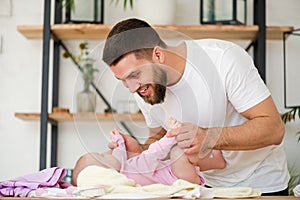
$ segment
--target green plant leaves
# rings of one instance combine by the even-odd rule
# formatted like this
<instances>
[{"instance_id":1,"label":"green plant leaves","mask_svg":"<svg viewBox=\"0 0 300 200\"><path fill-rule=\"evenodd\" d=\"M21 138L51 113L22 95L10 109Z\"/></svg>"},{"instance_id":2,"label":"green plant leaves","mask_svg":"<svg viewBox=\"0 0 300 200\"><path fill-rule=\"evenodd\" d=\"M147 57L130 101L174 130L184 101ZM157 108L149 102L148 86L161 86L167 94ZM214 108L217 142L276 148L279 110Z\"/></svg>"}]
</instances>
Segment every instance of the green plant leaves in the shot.
<instances>
[{"instance_id":1,"label":"green plant leaves","mask_svg":"<svg viewBox=\"0 0 300 200\"><path fill-rule=\"evenodd\" d=\"M128 2L129 1L130 7L132 10L133 8L133 0L125 0L124 1L123 7L125 11L126 10ZM111 0L111 4L113 1L115 1L115 7L119 2L120 0Z\"/></svg>"},{"instance_id":2,"label":"green plant leaves","mask_svg":"<svg viewBox=\"0 0 300 200\"><path fill-rule=\"evenodd\" d=\"M94 66L94 59L92 59L89 55L89 49L88 42L84 41L86 42L81 42L79 45L80 53L77 55L71 54L73 53L64 52L62 56L67 59L71 57L72 59L76 64L82 73L82 77L84 82L84 87L87 88L93 81L95 72L98 72L98 69L95 69Z\"/></svg>"},{"instance_id":3,"label":"green plant leaves","mask_svg":"<svg viewBox=\"0 0 300 200\"><path fill-rule=\"evenodd\" d=\"M281 115L281 117L284 123L286 124L288 122L293 121L291 120L295 121L295 116L297 116L297 111L298 113L298 117L300 120L300 107L295 107L293 108L287 112ZM299 130L296 134L296 135L298 138L297 140L299 144L300 142L300 132Z\"/></svg>"},{"instance_id":4,"label":"green plant leaves","mask_svg":"<svg viewBox=\"0 0 300 200\"><path fill-rule=\"evenodd\" d=\"M59 4L60 8L66 7L64 8L71 9L73 11L75 11L75 0L59 0Z\"/></svg>"},{"instance_id":5,"label":"green plant leaves","mask_svg":"<svg viewBox=\"0 0 300 200\"><path fill-rule=\"evenodd\" d=\"M289 121L295 120L296 113L298 110L298 116L300 119L300 107L295 107L293 108L287 112L281 115L281 117L284 123L291 122Z\"/></svg>"}]
</instances>

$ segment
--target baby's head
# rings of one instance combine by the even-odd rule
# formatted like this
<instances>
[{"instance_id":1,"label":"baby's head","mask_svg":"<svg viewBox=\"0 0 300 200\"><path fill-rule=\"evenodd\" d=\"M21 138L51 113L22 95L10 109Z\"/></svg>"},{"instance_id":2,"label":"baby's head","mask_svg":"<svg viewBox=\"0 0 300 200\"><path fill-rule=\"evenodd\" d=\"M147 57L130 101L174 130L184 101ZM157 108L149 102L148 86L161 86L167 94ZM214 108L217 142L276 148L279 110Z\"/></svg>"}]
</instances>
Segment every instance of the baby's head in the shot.
<instances>
[{"instance_id":1,"label":"baby's head","mask_svg":"<svg viewBox=\"0 0 300 200\"><path fill-rule=\"evenodd\" d=\"M110 153L101 153L103 154L97 153L87 153L79 158L73 170L72 177L72 181L73 185L77 186L77 179L80 172L85 168L89 166L94 165L107 168L113 168L117 170L118 172L120 169L120 164L117 159L113 157Z\"/></svg>"}]
</instances>

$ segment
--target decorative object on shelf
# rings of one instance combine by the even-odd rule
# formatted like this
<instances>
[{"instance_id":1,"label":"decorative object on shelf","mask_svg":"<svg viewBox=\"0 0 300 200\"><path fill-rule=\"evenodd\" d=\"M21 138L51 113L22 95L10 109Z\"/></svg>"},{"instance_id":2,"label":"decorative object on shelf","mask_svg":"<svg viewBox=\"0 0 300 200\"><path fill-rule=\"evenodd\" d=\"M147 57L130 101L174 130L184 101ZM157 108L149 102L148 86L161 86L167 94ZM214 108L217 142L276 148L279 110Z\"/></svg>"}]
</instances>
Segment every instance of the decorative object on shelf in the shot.
<instances>
[{"instance_id":1,"label":"decorative object on shelf","mask_svg":"<svg viewBox=\"0 0 300 200\"><path fill-rule=\"evenodd\" d=\"M93 67L93 61L90 59L85 59L84 62L83 66L82 64L83 72L84 87L83 91L79 92L76 97L77 112L93 112L95 111L96 103L96 97L94 93L90 90L90 87L89 87L93 79L93 73L95 69Z\"/></svg>"},{"instance_id":2,"label":"decorative object on shelf","mask_svg":"<svg viewBox=\"0 0 300 200\"><path fill-rule=\"evenodd\" d=\"M86 23L103 24L104 20L104 0L59 0L61 8L64 8L65 18L65 23Z\"/></svg>"},{"instance_id":3,"label":"decorative object on shelf","mask_svg":"<svg viewBox=\"0 0 300 200\"><path fill-rule=\"evenodd\" d=\"M246 24L247 10L247 4L246 0L200 0L200 23L203 24L222 24L239 25Z\"/></svg>"},{"instance_id":4,"label":"decorative object on shelf","mask_svg":"<svg viewBox=\"0 0 300 200\"><path fill-rule=\"evenodd\" d=\"M295 29L295 30L283 33L283 49L284 71L284 104L285 108L289 109L288 111L283 114L282 115L282 119L284 123L290 122L291 121L295 121L296 115L300 120L300 100L298 99L299 95L299 88L298 90L295 86L295 83L297 86L300 82L293 82L290 88L289 85L287 81L288 79L295 80L295 81L299 80L298 76L299 72L295 71L288 73L289 70L287 69L289 56L287 55L294 56L294 60L298 57L298 53L296 53L292 50L288 55L289 50L287 46L287 42L286 40L289 36L289 40L291 40L291 44L295 43L296 42L292 39L296 39L290 36L294 36L299 37L300 35L300 29ZM300 144L300 130L296 133L298 137L298 141ZM294 67L299 70L298 64L300 63L298 61ZM288 94L296 96L293 99L290 95L288 99ZM292 65L289 62L290 66ZM286 77L290 76L290 78ZM290 100L290 102L287 101Z\"/></svg>"},{"instance_id":5,"label":"decorative object on shelf","mask_svg":"<svg viewBox=\"0 0 300 200\"><path fill-rule=\"evenodd\" d=\"M88 42L84 42L79 44L80 50L80 54L77 56L71 55L69 53L65 52L63 55L64 58L68 58L72 56L74 60L78 63L79 63L81 68L82 68L82 76L84 83L84 87L83 91L79 92L76 97L77 112L94 112L96 107L96 98L95 93L90 90L90 85L92 84L94 77L94 73L98 70L93 67L94 61L93 59L89 57Z\"/></svg>"}]
</instances>

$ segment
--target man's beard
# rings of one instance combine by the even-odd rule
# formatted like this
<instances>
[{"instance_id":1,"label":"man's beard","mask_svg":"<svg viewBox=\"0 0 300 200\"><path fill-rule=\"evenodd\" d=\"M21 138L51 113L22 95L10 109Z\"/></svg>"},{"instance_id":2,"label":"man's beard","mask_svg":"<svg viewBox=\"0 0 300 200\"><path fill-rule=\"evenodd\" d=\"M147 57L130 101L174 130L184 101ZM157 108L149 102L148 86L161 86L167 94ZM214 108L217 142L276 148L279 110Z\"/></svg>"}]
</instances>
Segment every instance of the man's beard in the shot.
<instances>
[{"instance_id":1,"label":"man's beard","mask_svg":"<svg viewBox=\"0 0 300 200\"><path fill-rule=\"evenodd\" d=\"M152 84L148 86L153 88L153 90L154 94L150 96L143 96L138 93L144 100L146 102L152 105L160 103L162 103L164 100L166 92L166 86L159 84Z\"/></svg>"},{"instance_id":2,"label":"man's beard","mask_svg":"<svg viewBox=\"0 0 300 200\"><path fill-rule=\"evenodd\" d=\"M146 102L152 105L161 103L163 102L165 98L166 92L167 76L165 70L164 72L161 68L155 67L152 69L154 70L153 75L154 73L154 83L150 84L148 84L148 87L152 87L153 91L153 95L149 96L143 96L139 94L144 100Z\"/></svg>"}]
</instances>

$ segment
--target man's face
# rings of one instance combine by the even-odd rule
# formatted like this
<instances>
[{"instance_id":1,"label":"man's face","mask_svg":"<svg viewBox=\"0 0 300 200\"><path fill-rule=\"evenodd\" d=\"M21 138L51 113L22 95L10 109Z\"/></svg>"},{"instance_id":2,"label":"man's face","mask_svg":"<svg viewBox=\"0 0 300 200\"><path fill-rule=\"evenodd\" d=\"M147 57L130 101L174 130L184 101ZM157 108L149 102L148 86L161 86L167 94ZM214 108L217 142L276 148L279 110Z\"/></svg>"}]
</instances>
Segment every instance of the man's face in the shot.
<instances>
[{"instance_id":1,"label":"man's face","mask_svg":"<svg viewBox=\"0 0 300 200\"><path fill-rule=\"evenodd\" d=\"M122 58L116 65L112 65L111 69L114 74L116 78L122 81L124 86L128 88L132 93L138 93L146 102L151 104L151 105L163 102L165 97L166 87L166 74L159 65L148 60L144 59L137 59L133 53L130 53Z\"/></svg>"}]
</instances>

